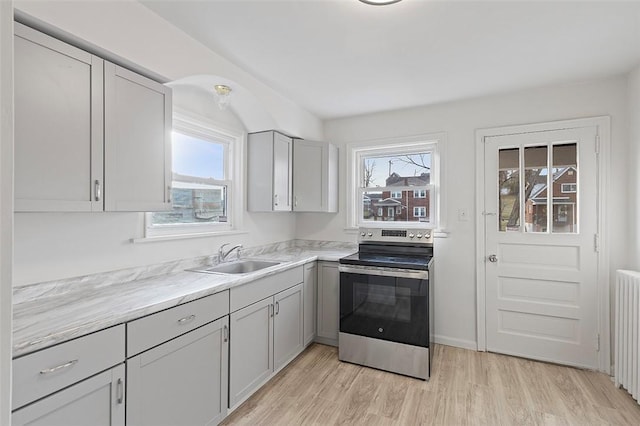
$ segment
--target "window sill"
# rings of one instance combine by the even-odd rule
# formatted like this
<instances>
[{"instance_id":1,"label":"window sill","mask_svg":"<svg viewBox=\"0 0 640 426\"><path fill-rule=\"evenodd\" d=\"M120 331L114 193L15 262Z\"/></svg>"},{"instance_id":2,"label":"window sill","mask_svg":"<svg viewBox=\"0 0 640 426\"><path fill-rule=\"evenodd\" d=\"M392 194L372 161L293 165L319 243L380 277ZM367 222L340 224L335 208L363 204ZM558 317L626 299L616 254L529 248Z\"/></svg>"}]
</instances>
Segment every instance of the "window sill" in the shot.
<instances>
[{"instance_id":1,"label":"window sill","mask_svg":"<svg viewBox=\"0 0 640 426\"><path fill-rule=\"evenodd\" d=\"M156 242L177 240L199 238L234 235L249 234L245 231L235 230L226 230L228 231L208 232L186 234L182 234L166 235L145 237L139 238L132 238L130 241L135 244Z\"/></svg>"}]
</instances>

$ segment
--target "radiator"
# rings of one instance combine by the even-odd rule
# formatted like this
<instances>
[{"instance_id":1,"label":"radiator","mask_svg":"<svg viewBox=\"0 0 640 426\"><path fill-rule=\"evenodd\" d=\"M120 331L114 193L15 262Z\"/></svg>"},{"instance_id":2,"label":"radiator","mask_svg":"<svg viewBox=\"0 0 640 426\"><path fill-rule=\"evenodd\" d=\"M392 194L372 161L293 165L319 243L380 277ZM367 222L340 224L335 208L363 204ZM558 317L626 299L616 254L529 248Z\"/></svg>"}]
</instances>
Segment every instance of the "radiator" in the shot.
<instances>
[{"instance_id":1,"label":"radiator","mask_svg":"<svg viewBox=\"0 0 640 426\"><path fill-rule=\"evenodd\" d=\"M633 271L617 270L616 275L615 320L615 386L625 388L638 402L640 395L640 272Z\"/></svg>"}]
</instances>

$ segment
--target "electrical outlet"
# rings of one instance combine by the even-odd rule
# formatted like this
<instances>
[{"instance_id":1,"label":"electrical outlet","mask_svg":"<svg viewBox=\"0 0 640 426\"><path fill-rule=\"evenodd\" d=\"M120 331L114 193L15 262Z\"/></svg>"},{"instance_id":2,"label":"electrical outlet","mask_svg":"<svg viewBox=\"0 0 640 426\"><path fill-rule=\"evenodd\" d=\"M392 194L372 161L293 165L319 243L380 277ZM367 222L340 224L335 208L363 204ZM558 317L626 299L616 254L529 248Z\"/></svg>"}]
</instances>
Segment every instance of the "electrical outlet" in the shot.
<instances>
[{"instance_id":1,"label":"electrical outlet","mask_svg":"<svg viewBox=\"0 0 640 426\"><path fill-rule=\"evenodd\" d=\"M458 209L458 220L461 221L468 221L469 219L469 214L468 209L464 208L460 208L462 209Z\"/></svg>"}]
</instances>

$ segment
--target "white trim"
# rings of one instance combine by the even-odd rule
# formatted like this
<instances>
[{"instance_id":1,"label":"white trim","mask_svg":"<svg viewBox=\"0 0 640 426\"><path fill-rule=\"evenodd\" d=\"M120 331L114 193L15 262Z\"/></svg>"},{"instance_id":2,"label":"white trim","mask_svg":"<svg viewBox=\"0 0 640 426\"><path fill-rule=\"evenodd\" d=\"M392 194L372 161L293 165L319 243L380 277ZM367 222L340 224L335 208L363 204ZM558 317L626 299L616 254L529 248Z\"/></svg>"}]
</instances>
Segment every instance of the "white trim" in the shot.
<instances>
[{"instance_id":1,"label":"white trim","mask_svg":"<svg viewBox=\"0 0 640 426\"><path fill-rule=\"evenodd\" d=\"M608 229L606 228L607 184L609 180L609 169L608 165L610 149L610 116L604 116L578 119L483 129L476 130L476 266L477 351L487 351L486 334L486 322L485 241L486 237L484 209L485 172L484 163L484 141L486 137L578 128L583 127L597 127L597 134L600 139L597 165L598 169L598 197L597 201L598 211L597 225L600 244L598 259L598 278L597 282L598 304L598 332L600 336L601 349L598 355L598 367L600 371L611 374L610 333L610 310L609 303L610 287L609 276L610 266L608 240Z\"/></svg>"},{"instance_id":2,"label":"white trim","mask_svg":"<svg viewBox=\"0 0 640 426\"><path fill-rule=\"evenodd\" d=\"M151 213L145 213L145 224L144 237L130 240L139 243L147 239L154 241L188 238L191 234L196 238L204 236L227 235L235 233L242 233L243 226L242 221L244 209L244 198L240 191L244 186L243 181L242 164L246 135L236 130L232 130L206 117L177 108L173 111L173 128L179 132L195 137L211 139L224 144L226 153L224 157L225 179L216 182L227 185L227 204L229 223L195 223L166 225L154 227L150 226Z\"/></svg>"},{"instance_id":3,"label":"white trim","mask_svg":"<svg viewBox=\"0 0 640 426\"><path fill-rule=\"evenodd\" d=\"M434 343L438 344L456 347L472 350L477 350L477 342L475 341L463 339L454 338L446 336L438 335L434 335Z\"/></svg>"},{"instance_id":4,"label":"white trim","mask_svg":"<svg viewBox=\"0 0 640 426\"><path fill-rule=\"evenodd\" d=\"M371 154L383 154L397 152L399 147L406 147L415 152L427 150L432 152L431 165L431 181L429 186L433 186L433 195L431 199L431 211L435 211L435 227L437 231L443 231L445 227L446 214L445 175L442 171L447 143L447 134L443 132L433 133L392 138L384 138L353 142L346 144L347 178L344 183L347 196L347 203L345 211L346 216L347 230L357 230L359 225L358 204L354 199L358 198L349 196L359 188L358 182L359 168L358 160L361 152L366 151ZM416 222L403 222L398 226L411 227L424 227L424 223ZM380 225L389 226L389 222L380 221ZM373 225L367 222L365 226Z\"/></svg>"},{"instance_id":5,"label":"white trim","mask_svg":"<svg viewBox=\"0 0 640 426\"><path fill-rule=\"evenodd\" d=\"M204 238L208 237L225 236L247 234L249 233L246 231L242 231L230 230L228 231L206 232L186 234L177 234L160 236L137 238L132 238L130 241L137 244L142 243L148 243L179 240L185 239Z\"/></svg>"},{"instance_id":6,"label":"white trim","mask_svg":"<svg viewBox=\"0 0 640 426\"><path fill-rule=\"evenodd\" d=\"M0 1L0 183L0 333L0 424L11 424L12 358L12 317L13 213L14 208L13 181L14 142L13 127L14 117L13 94L13 34L14 30L13 13L13 1Z\"/></svg>"}]
</instances>

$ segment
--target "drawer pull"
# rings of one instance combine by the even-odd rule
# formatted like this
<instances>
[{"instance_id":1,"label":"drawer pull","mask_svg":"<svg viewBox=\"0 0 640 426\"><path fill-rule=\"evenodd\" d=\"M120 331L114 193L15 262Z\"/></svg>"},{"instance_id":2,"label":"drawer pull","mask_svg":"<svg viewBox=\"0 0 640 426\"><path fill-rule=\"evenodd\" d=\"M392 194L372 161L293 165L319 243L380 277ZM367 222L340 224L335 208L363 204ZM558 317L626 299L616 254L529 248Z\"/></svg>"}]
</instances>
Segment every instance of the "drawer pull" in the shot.
<instances>
[{"instance_id":1,"label":"drawer pull","mask_svg":"<svg viewBox=\"0 0 640 426\"><path fill-rule=\"evenodd\" d=\"M117 403L122 405L124 396L124 391L123 382L121 378L118 378L117 383Z\"/></svg>"},{"instance_id":2,"label":"drawer pull","mask_svg":"<svg viewBox=\"0 0 640 426\"><path fill-rule=\"evenodd\" d=\"M48 374L71 367L72 366L78 362L78 358L67 362L58 366L42 370L40 372L41 375L45 375Z\"/></svg>"},{"instance_id":3,"label":"drawer pull","mask_svg":"<svg viewBox=\"0 0 640 426\"><path fill-rule=\"evenodd\" d=\"M186 317L179 319L177 322L181 325L185 324L195 319L197 315L193 314Z\"/></svg>"}]
</instances>

